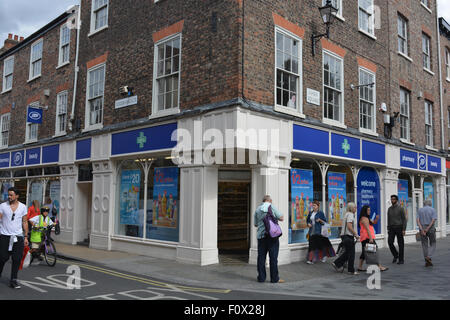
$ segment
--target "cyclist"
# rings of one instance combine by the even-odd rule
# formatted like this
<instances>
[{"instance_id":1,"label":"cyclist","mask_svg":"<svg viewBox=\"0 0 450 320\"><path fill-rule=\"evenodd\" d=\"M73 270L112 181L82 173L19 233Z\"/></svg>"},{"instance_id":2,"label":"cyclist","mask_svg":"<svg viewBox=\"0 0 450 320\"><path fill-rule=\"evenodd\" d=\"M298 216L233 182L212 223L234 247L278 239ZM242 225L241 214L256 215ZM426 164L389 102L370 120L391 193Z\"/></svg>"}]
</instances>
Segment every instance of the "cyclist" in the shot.
<instances>
[{"instance_id":1,"label":"cyclist","mask_svg":"<svg viewBox=\"0 0 450 320\"><path fill-rule=\"evenodd\" d=\"M41 207L41 214L29 220L33 228L32 228L30 240L31 244L30 254L42 261L39 250L42 240L42 229L40 228L45 228L50 227L54 224L48 215L49 215L50 208L48 206Z\"/></svg>"}]
</instances>

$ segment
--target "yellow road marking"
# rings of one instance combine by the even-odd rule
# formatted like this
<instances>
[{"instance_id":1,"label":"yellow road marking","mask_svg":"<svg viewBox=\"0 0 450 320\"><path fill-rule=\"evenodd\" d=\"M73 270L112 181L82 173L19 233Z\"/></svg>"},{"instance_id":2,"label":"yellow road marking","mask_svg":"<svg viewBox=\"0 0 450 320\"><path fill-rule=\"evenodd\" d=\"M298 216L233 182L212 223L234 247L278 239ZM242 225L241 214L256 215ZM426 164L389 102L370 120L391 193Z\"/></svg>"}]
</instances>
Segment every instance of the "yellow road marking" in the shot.
<instances>
[{"instance_id":1,"label":"yellow road marking","mask_svg":"<svg viewBox=\"0 0 450 320\"><path fill-rule=\"evenodd\" d=\"M216 293L223 293L225 294L231 292L231 290L209 289L207 288L200 288L184 286L176 285L169 285L168 283L160 282L123 273L111 270L105 269L100 267L73 262L60 261L61 263L69 265L77 265L86 269L99 272L110 275L147 284L160 287L165 288L175 287L187 291L197 292Z\"/></svg>"}]
</instances>

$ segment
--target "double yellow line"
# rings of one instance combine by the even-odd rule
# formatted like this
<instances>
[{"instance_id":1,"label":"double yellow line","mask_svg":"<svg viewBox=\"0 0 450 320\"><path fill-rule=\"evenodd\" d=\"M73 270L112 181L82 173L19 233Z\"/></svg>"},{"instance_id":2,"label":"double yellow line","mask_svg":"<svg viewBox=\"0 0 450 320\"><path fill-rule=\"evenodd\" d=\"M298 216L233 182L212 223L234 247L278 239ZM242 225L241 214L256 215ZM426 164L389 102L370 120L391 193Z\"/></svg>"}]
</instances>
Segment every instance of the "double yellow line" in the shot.
<instances>
[{"instance_id":1,"label":"double yellow line","mask_svg":"<svg viewBox=\"0 0 450 320\"><path fill-rule=\"evenodd\" d=\"M183 286L173 284L173 285L167 283L156 281L127 274L95 266L85 264L81 263L64 261L58 260L58 262L63 264L70 265L76 265L82 268L102 273L121 278L135 281L154 286L164 288L175 288L180 289L186 291L194 292L211 293L219 293L226 294L231 292L231 290L212 289L206 288L202 288Z\"/></svg>"}]
</instances>

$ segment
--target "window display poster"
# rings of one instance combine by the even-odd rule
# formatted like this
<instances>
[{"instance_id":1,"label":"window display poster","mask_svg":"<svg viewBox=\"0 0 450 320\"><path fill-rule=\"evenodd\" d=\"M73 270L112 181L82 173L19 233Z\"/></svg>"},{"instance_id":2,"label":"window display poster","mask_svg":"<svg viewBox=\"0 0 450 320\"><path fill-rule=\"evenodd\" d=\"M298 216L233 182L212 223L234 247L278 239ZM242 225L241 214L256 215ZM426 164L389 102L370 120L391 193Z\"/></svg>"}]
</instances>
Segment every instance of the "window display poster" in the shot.
<instances>
[{"instance_id":1,"label":"window display poster","mask_svg":"<svg viewBox=\"0 0 450 320\"><path fill-rule=\"evenodd\" d=\"M13 186L11 185L13 184L11 184L7 182L3 182L2 185L2 197L1 202L9 201L8 200L8 189Z\"/></svg>"},{"instance_id":2,"label":"window display poster","mask_svg":"<svg viewBox=\"0 0 450 320\"><path fill-rule=\"evenodd\" d=\"M33 182L31 185L31 191L29 199L29 206L31 206L33 201L36 200L38 200L40 204L41 203L43 198L43 184L40 182Z\"/></svg>"},{"instance_id":3,"label":"window display poster","mask_svg":"<svg viewBox=\"0 0 450 320\"><path fill-rule=\"evenodd\" d=\"M424 200L431 200L432 204L433 209L434 207L434 194L433 183L431 182L424 182Z\"/></svg>"},{"instance_id":4,"label":"window display poster","mask_svg":"<svg viewBox=\"0 0 450 320\"><path fill-rule=\"evenodd\" d=\"M60 181L51 181L50 184L50 188L49 192L50 198L52 202L53 207L56 209L57 214L59 213L59 209L60 191Z\"/></svg>"},{"instance_id":5,"label":"window display poster","mask_svg":"<svg viewBox=\"0 0 450 320\"><path fill-rule=\"evenodd\" d=\"M155 168L154 177L153 200L153 226L172 228L177 228L177 222L179 209L178 196L178 178L179 172L177 167L171 167L167 168Z\"/></svg>"},{"instance_id":6,"label":"window display poster","mask_svg":"<svg viewBox=\"0 0 450 320\"><path fill-rule=\"evenodd\" d=\"M381 218L380 201L380 187L378 175L376 171L371 168L365 167L360 170L358 175L357 184L357 208L358 220L359 218L359 214L363 206L368 205L371 210L371 215L370 219L374 220L378 214L380 218L377 223L373 225L376 234L380 233ZM359 223L358 225L358 231L359 229Z\"/></svg>"},{"instance_id":7,"label":"window display poster","mask_svg":"<svg viewBox=\"0 0 450 320\"><path fill-rule=\"evenodd\" d=\"M306 223L306 219L309 213L312 209L312 204L314 192L313 187L313 171L311 170L292 169L290 172L290 182L291 188L290 205L289 226L290 224L289 233L289 243L298 243L307 242L306 236L309 230Z\"/></svg>"},{"instance_id":8,"label":"window display poster","mask_svg":"<svg viewBox=\"0 0 450 320\"><path fill-rule=\"evenodd\" d=\"M405 180L399 179L398 184L398 199L400 206L402 206L403 207L408 218L409 221L408 202L409 201L408 194L408 180Z\"/></svg>"},{"instance_id":9,"label":"window display poster","mask_svg":"<svg viewBox=\"0 0 450 320\"><path fill-rule=\"evenodd\" d=\"M312 209L313 193L313 171L311 170L291 169L291 226L292 230L298 230L307 228L306 220L309 213Z\"/></svg>"},{"instance_id":10,"label":"window display poster","mask_svg":"<svg viewBox=\"0 0 450 320\"><path fill-rule=\"evenodd\" d=\"M123 170L121 177L120 200L120 224L129 225L141 225L139 218L139 196L140 190L141 170Z\"/></svg>"},{"instance_id":11,"label":"window display poster","mask_svg":"<svg viewBox=\"0 0 450 320\"><path fill-rule=\"evenodd\" d=\"M342 223L341 219L345 216L345 211L347 199L346 196L346 174L344 173L329 172L327 175L328 187L328 206L329 222L332 227L341 227Z\"/></svg>"}]
</instances>

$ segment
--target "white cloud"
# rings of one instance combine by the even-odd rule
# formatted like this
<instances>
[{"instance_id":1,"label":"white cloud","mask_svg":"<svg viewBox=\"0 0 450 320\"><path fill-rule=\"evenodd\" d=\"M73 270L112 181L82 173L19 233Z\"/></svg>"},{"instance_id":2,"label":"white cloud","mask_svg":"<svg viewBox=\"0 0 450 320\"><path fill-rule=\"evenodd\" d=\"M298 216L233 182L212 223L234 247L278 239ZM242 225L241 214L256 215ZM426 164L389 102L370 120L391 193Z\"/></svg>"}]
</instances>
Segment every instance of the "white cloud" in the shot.
<instances>
[{"instance_id":1,"label":"white cloud","mask_svg":"<svg viewBox=\"0 0 450 320\"><path fill-rule=\"evenodd\" d=\"M450 23L450 1L448 0L438 0L438 13L439 17L444 17L445 20Z\"/></svg>"},{"instance_id":2,"label":"white cloud","mask_svg":"<svg viewBox=\"0 0 450 320\"><path fill-rule=\"evenodd\" d=\"M65 12L68 7L72 5L79 4L79 0L0 0L0 48L3 44L3 41L7 38L9 33L20 36L27 37L47 24L60 15Z\"/></svg>"}]
</instances>

